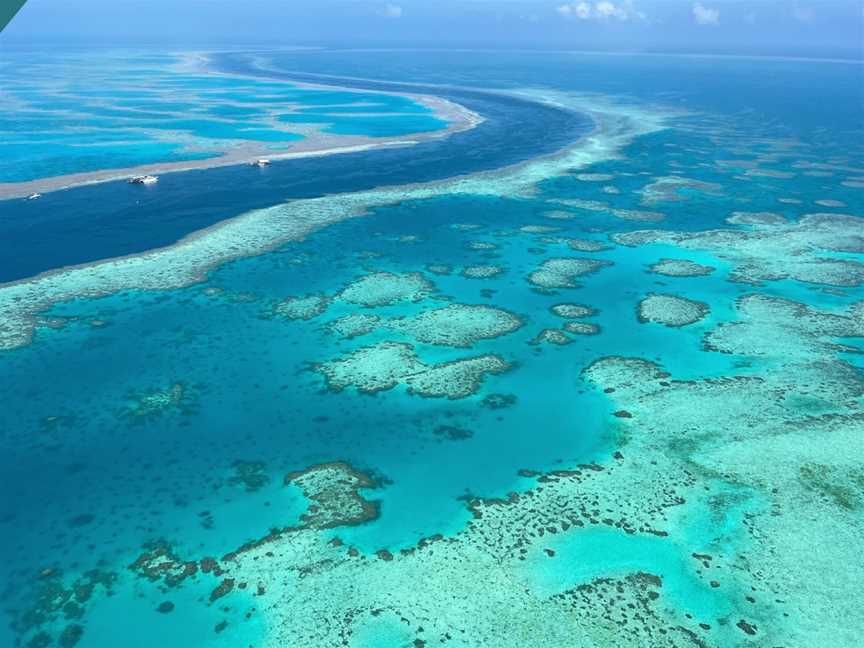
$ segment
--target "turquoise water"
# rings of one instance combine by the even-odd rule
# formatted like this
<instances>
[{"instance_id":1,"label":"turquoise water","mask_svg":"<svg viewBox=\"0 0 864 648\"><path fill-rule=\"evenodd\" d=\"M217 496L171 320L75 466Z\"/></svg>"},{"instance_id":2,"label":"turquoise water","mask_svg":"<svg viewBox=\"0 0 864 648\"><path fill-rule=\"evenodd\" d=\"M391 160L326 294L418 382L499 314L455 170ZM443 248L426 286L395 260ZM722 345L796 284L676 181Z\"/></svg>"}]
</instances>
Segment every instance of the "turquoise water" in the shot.
<instances>
[{"instance_id":1,"label":"turquoise water","mask_svg":"<svg viewBox=\"0 0 864 648\"><path fill-rule=\"evenodd\" d=\"M699 583L688 571L689 567L679 549L661 539L643 536L633 537L619 531L593 530L545 543L556 553L556 561L550 561L543 551L539 550L528 559L529 578L536 579L540 591L548 595L560 592L576 583L588 582L600 576L613 576L638 572L650 573L661 577L665 594L669 597L670 603L702 618L713 618L729 611L729 604L722 595ZM562 572L567 573L568 579L562 578Z\"/></svg>"},{"instance_id":2,"label":"turquoise water","mask_svg":"<svg viewBox=\"0 0 864 648\"><path fill-rule=\"evenodd\" d=\"M380 505L380 516L363 524L324 530L321 543L336 538L366 554L405 549L434 534L462 534L473 518L465 501L527 491L537 485L519 470L546 472L609 459L618 442L614 400L582 379L584 367L605 356L634 356L658 362L678 380L720 378L760 370L747 356L705 352L704 335L736 317L735 300L757 288L728 280L735 264L715 254L669 245L613 246L608 235L646 228L695 231L724 227L732 211L778 212L792 221L815 211L862 214L861 191L837 181L861 172L748 179L716 161L754 159L771 149L753 137L796 137L795 157L764 160L763 167L789 171L793 162L832 159L834 165L860 170L864 157L848 143L861 138L847 105L857 97L858 70L796 63L727 64L707 82L703 61L625 62L603 58L587 68L580 57L506 55L507 77L489 54L472 58L471 66L415 52L412 65L427 66L428 81L502 88L534 82L562 91L629 92L626 101L666 112L686 107L691 114L671 118L671 128L639 137L608 160L541 180L530 195L442 195L372 208L366 216L330 225L269 252L224 264L195 286L66 300L41 314L55 326L39 325L32 344L0 353L0 389L6 396L0 438L7 486L0 501L3 601L17 629L0 628L0 645L31 641L40 631L55 637L72 622L82 624L81 647L128 646L262 646L269 634L267 611L252 597L255 581L212 604L206 600L218 580L204 574L164 589L127 569L148 542L164 539L184 561L223 555L278 528L298 526L311 503L283 476L319 463L343 460L378 482L361 494ZM394 136L444 126L421 107L396 95L292 89L273 81L178 75L156 84L172 90L122 91L122 107L168 114L147 126L147 136L120 146L98 130L88 147L60 140L72 119L51 111L58 141L17 119L6 124L26 139L2 145L22 169L0 179L92 170L105 158L120 166L191 156L171 140L149 140L155 130L184 130L192 138L279 141L293 134L259 126L277 102L304 103L285 123L324 123L336 135ZM747 516L764 504L750 489L711 474L709 483L743 502L720 519L699 499L674 537L631 535L606 527L570 533L533 547L513 573L542 599L591 580L643 571L663 579L663 602L698 619L730 619L745 593L733 580L715 589L694 572L692 551L737 550ZM504 374L486 376L473 395L460 399L424 398L401 386L373 395L329 389L315 365L383 341L409 342L428 365L493 352L512 365ZM429 345L385 326L348 340L326 326L346 314L372 314L395 321L448 303L495 306L523 318L521 329L465 348ZM335 294L370 272L421 273L436 290L418 301L366 308L335 300L315 318L291 321L269 316L273 304L290 296ZM117 574L113 596L96 595L77 622L55 610L48 621L22 628L22 615L46 587L42 569L57 568L65 585L93 566ZM403 81L405 72L376 52L350 56L279 54L286 69ZM637 320L636 304L649 291L681 294L710 306L706 319L680 329ZM610 264L551 294L526 281L544 260L562 257L592 258ZM569 335L569 345L532 344L539 332L564 325L549 307L568 302L590 305L599 335ZM414 637L391 609L358 626L350 644L365 647L410 646ZM827 296L821 286L787 280L766 282L758 291L825 307L842 307L860 299L860 286ZM657 179L674 175L717 185L645 204L644 188ZM213 175L183 174L197 210L225 212L227 202L209 193ZM667 277L646 271L661 258L686 259L716 268L709 276ZM107 257L121 223L105 218L86 228ZM322 187L351 179L358 162L349 159L326 166ZM617 218L612 209L652 210L666 216L660 223ZM829 108L799 109L812 100L803 78L819 80ZM169 394L179 385L183 397L137 417L153 393ZM486 280L464 277L464 267L498 265L502 273ZM43 199L56 212L80 199L73 190ZM383 186L391 179L380 157L361 158ZM765 69L788 91L783 101L762 89ZM15 230L18 247L36 246L38 227ZM608 245L597 252L574 252L569 237ZM194 95L198 113L177 118L172 112ZM438 164L456 169L444 144L433 152ZM256 464L252 488L238 478L240 467ZM100 127L129 138L128 125L105 122ZM515 397L508 407L488 407L492 395ZM826 197L847 203L841 210L814 204ZM606 207L591 209L561 200L601 201ZM70 103L102 93L77 88ZM284 191L268 189L269 205L284 200ZM147 70L173 59L138 59ZM137 75L124 62L111 73ZM156 611L166 599L176 605L170 613ZM745 121L738 112L745 103L753 108ZM435 273L429 266L449 266L449 274ZM665 73L645 81L646 69ZM579 179L580 172L608 178ZM98 188L109 198L116 186Z\"/></svg>"},{"instance_id":3,"label":"turquoise water","mask_svg":"<svg viewBox=\"0 0 864 648\"><path fill-rule=\"evenodd\" d=\"M212 645L226 648L241 645L254 645L260 642L267 630L262 615L256 613L254 599L240 600L242 595L235 598L231 605L220 608L201 606L201 600L209 595L210 588L199 584L186 587L167 596L154 591L150 588L137 588L133 582L112 597L101 600L93 606L87 625L86 638L80 645L109 645L120 641L131 648L145 648L154 644L177 645ZM168 614L154 612L158 606L166 601L174 604L174 609ZM126 619L122 632L118 632L117 619ZM226 626L216 634L213 629L226 622Z\"/></svg>"},{"instance_id":4,"label":"turquoise water","mask_svg":"<svg viewBox=\"0 0 864 648\"><path fill-rule=\"evenodd\" d=\"M349 112L348 117L342 114L284 114L279 117L280 121L287 123L306 124L326 124L322 131L342 135L363 135L373 137L379 137L401 135L439 130L446 126L446 122L436 118L427 116L401 115L390 117L386 122L382 122L378 117L361 117Z\"/></svg>"},{"instance_id":5,"label":"turquoise water","mask_svg":"<svg viewBox=\"0 0 864 648\"><path fill-rule=\"evenodd\" d=\"M231 77L210 77L177 70L178 58L133 54L52 56L10 52L10 59L16 64L3 70L4 93L0 99L0 109L16 118L0 119L0 183L29 181L49 177L150 164L200 160L218 156L239 143L279 143L285 148L307 136L291 131L290 123L324 123L326 133L377 138L446 129L448 123L428 115L430 109L405 96L300 87L292 84ZM341 111L339 116L319 121L306 121L309 108L316 114L319 109ZM109 141L108 149L83 150L103 141ZM285 114L286 109L298 110L296 114Z\"/></svg>"},{"instance_id":6,"label":"turquoise water","mask_svg":"<svg viewBox=\"0 0 864 648\"><path fill-rule=\"evenodd\" d=\"M97 136L91 144L79 146L80 136L74 136L75 143L71 144L61 136L58 141L50 141L53 137L47 134L42 134L24 142L0 144L0 154L6 159L15 159L15 168L8 171L7 180L12 182L32 180L36 177L47 177L78 173L83 170L116 169L143 164L151 164L159 162L206 159L211 156L205 153L183 153L180 146L169 142L128 140L124 137Z\"/></svg>"},{"instance_id":7,"label":"turquoise water","mask_svg":"<svg viewBox=\"0 0 864 648\"><path fill-rule=\"evenodd\" d=\"M216 122L207 120L168 120L159 124L157 128L169 131L184 131L195 137L218 139L236 139L274 141L294 141L304 139L301 135L271 130L249 128L250 123L240 124Z\"/></svg>"}]
</instances>

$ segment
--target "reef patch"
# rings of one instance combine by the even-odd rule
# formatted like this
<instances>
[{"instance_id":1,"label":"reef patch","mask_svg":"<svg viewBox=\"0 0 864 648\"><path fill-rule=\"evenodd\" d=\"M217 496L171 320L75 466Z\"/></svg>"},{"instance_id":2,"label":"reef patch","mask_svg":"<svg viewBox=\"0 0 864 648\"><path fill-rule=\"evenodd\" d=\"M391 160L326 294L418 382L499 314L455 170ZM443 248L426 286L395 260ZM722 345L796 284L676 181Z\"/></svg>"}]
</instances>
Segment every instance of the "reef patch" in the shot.
<instances>
[{"instance_id":1,"label":"reef patch","mask_svg":"<svg viewBox=\"0 0 864 648\"><path fill-rule=\"evenodd\" d=\"M523 319L503 309L482 305L451 304L440 308L425 311L415 316L388 321L387 326L393 330L397 330L409 335L419 342L429 344L458 347L470 347L477 341L496 338L517 331L523 324Z\"/></svg>"},{"instance_id":2,"label":"reef patch","mask_svg":"<svg viewBox=\"0 0 864 648\"><path fill-rule=\"evenodd\" d=\"M301 297L289 297L281 301L274 303L271 307L265 314L266 317L281 318L292 320L308 320L316 317L326 311L330 303L330 298L324 295L309 295Z\"/></svg>"},{"instance_id":3,"label":"reef patch","mask_svg":"<svg viewBox=\"0 0 864 648\"><path fill-rule=\"evenodd\" d=\"M128 404L120 409L120 416L133 423L142 423L169 413L189 413L195 411L197 403L196 392L188 384L181 382L176 382L166 388L132 392L127 396Z\"/></svg>"},{"instance_id":4,"label":"reef patch","mask_svg":"<svg viewBox=\"0 0 864 648\"><path fill-rule=\"evenodd\" d=\"M438 364L426 364L420 360L412 345L398 342L384 342L359 349L338 359L316 365L314 369L324 375L330 389L337 392L352 386L362 393L372 394L402 385L406 386L409 393L431 398L461 399L473 395L478 391L486 375L502 373L510 368L509 364L498 355L490 354L460 359Z\"/></svg>"},{"instance_id":5,"label":"reef patch","mask_svg":"<svg viewBox=\"0 0 864 648\"><path fill-rule=\"evenodd\" d=\"M563 318L572 319L588 317L596 315L597 311L593 308L582 304L568 303L562 303L551 306L550 310L553 314Z\"/></svg>"},{"instance_id":6,"label":"reef patch","mask_svg":"<svg viewBox=\"0 0 864 648\"><path fill-rule=\"evenodd\" d=\"M377 518L379 514L379 502L367 500L360 494L359 490L375 488L379 485L370 477L344 462L330 462L312 466L304 470L290 473L285 476L284 483L298 486L311 504L301 518L302 525L306 528L317 529L327 529L339 526L349 526L361 524Z\"/></svg>"},{"instance_id":7,"label":"reef patch","mask_svg":"<svg viewBox=\"0 0 864 648\"><path fill-rule=\"evenodd\" d=\"M710 310L707 304L675 295L667 294L650 293L639 302L637 309L638 318L641 323L652 322L671 327L682 327L699 321L705 318Z\"/></svg>"},{"instance_id":8,"label":"reef patch","mask_svg":"<svg viewBox=\"0 0 864 648\"><path fill-rule=\"evenodd\" d=\"M768 225L760 218L760 227L750 230L719 229L695 232L647 230L613 234L611 239L622 245L635 246L653 243L673 244L686 249L703 250L734 265L729 277L732 281L754 284L785 279L843 287L859 286L864 282L864 264L852 259L820 254L826 252L864 253L864 218L841 214L809 214L793 223Z\"/></svg>"},{"instance_id":9,"label":"reef patch","mask_svg":"<svg viewBox=\"0 0 864 648\"><path fill-rule=\"evenodd\" d=\"M421 274L416 272L410 273L398 274L387 272L376 272L360 278L351 283L338 293L337 298L341 301L366 307L374 307L390 305L400 302L416 302L428 297L434 290L434 285Z\"/></svg>"},{"instance_id":10,"label":"reef patch","mask_svg":"<svg viewBox=\"0 0 864 648\"><path fill-rule=\"evenodd\" d=\"M565 334L563 330L555 328L547 328L542 330L533 338L528 343L529 345L536 346L544 344L549 344L559 346L563 346L572 343L574 340Z\"/></svg>"},{"instance_id":11,"label":"reef patch","mask_svg":"<svg viewBox=\"0 0 864 648\"><path fill-rule=\"evenodd\" d=\"M596 272L604 267L612 265L612 261L582 258L554 258L546 260L528 276L529 283L539 288L549 290L564 288L573 288L579 286L575 279Z\"/></svg>"},{"instance_id":12,"label":"reef patch","mask_svg":"<svg viewBox=\"0 0 864 648\"><path fill-rule=\"evenodd\" d=\"M564 330L570 333L580 335L598 335L601 331L600 326L596 324L587 322L571 322L573 321L564 323Z\"/></svg>"},{"instance_id":13,"label":"reef patch","mask_svg":"<svg viewBox=\"0 0 864 648\"><path fill-rule=\"evenodd\" d=\"M331 321L326 326L326 330L341 337L349 339L367 334L377 329L383 320L380 317L363 313L353 313Z\"/></svg>"},{"instance_id":14,"label":"reef patch","mask_svg":"<svg viewBox=\"0 0 864 648\"><path fill-rule=\"evenodd\" d=\"M505 267L494 265L472 265L470 266L466 266L460 273L462 277L472 279L489 279L497 277L505 272Z\"/></svg>"},{"instance_id":15,"label":"reef patch","mask_svg":"<svg viewBox=\"0 0 864 648\"><path fill-rule=\"evenodd\" d=\"M691 277L709 275L715 271L714 267L701 264L685 259L664 258L648 267L649 272L666 276L675 277Z\"/></svg>"}]
</instances>

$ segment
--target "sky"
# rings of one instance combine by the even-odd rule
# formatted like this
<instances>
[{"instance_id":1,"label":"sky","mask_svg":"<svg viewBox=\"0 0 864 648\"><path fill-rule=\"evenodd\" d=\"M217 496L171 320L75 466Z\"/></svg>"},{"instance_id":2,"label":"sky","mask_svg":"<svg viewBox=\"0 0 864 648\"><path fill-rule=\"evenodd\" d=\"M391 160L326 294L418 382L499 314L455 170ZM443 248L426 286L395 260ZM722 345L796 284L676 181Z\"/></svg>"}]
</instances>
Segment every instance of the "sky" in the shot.
<instances>
[{"instance_id":1,"label":"sky","mask_svg":"<svg viewBox=\"0 0 864 648\"><path fill-rule=\"evenodd\" d=\"M475 48L678 52L864 58L864 0L393 0L389 2L373 0L29 0L0 36L0 46L82 45L87 46L164 46L176 48L279 46Z\"/></svg>"}]
</instances>

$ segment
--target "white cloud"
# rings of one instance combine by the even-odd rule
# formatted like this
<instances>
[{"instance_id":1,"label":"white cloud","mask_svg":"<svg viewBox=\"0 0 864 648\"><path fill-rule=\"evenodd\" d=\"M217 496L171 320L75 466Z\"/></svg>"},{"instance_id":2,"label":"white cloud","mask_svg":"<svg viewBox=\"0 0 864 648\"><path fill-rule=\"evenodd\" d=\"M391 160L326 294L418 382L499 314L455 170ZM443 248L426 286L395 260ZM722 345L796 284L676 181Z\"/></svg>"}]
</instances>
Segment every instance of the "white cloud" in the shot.
<instances>
[{"instance_id":1,"label":"white cloud","mask_svg":"<svg viewBox=\"0 0 864 648\"><path fill-rule=\"evenodd\" d=\"M616 20L621 22L634 21L644 21L648 18L643 12L636 10L632 0L623 0L617 3L609 0L602 0L591 2L584 0L574 1L557 7L558 13L568 19L606 21Z\"/></svg>"},{"instance_id":2,"label":"white cloud","mask_svg":"<svg viewBox=\"0 0 864 648\"><path fill-rule=\"evenodd\" d=\"M700 3L695 3L692 8L694 19L698 25L715 25L719 23L720 10L716 9L710 8L704 6Z\"/></svg>"},{"instance_id":3,"label":"white cloud","mask_svg":"<svg viewBox=\"0 0 864 648\"><path fill-rule=\"evenodd\" d=\"M398 5L388 3L384 7L380 9L378 13L382 16L386 18L396 19L401 17L403 13L403 8Z\"/></svg>"},{"instance_id":4,"label":"white cloud","mask_svg":"<svg viewBox=\"0 0 864 648\"><path fill-rule=\"evenodd\" d=\"M571 2L573 3L561 5L555 10L565 18L571 18L588 19L591 11L590 5L586 2Z\"/></svg>"},{"instance_id":5,"label":"white cloud","mask_svg":"<svg viewBox=\"0 0 864 648\"><path fill-rule=\"evenodd\" d=\"M800 22L804 23L808 23L812 21L815 17L815 13L813 9L800 7L795 7L792 11L792 15L794 19Z\"/></svg>"}]
</instances>

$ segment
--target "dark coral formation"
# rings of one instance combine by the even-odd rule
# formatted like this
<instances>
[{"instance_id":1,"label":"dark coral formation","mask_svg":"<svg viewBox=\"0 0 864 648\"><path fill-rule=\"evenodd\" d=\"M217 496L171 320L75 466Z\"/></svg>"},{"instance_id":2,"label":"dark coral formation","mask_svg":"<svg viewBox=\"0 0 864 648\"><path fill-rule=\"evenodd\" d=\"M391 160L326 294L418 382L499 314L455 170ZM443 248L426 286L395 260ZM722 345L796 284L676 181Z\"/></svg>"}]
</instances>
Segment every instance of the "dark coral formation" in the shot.
<instances>
[{"instance_id":1,"label":"dark coral formation","mask_svg":"<svg viewBox=\"0 0 864 648\"><path fill-rule=\"evenodd\" d=\"M228 483L233 486L237 486L242 485L247 492L255 492L266 486L270 481L270 477L266 471L266 464L261 461L248 461L238 460L233 464L234 474L228 479Z\"/></svg>"},{"instance_id":2,"label":"dark coral formation","mask_svg":"<svg viewBox=\"0 0 864 648\"><path fill-rule=\"evenodd\" d=\"M439 425L432 431L436 436L455 441L470 439L473 435L473 431L458 426L450 425Z\"/></svg>"},{"instance_id":3,"label":"dark coral formation","mask_svg":"<svg viewBox=\"0 0 864 648\"><path fill-rule=\"evenodd\" d=\"M198 563L194 561L184 561L175 554L172 546L164 540L157 540L144 545L144 552L128 567L131 571L153 582L161 581L168 587L175 587L187 579L196 575L198 571Z\"/></svg>"},{"instance_id":4,"label":"dark coral formation","mask_svg":"<svg viewBox=\"0 0 864 648\"><path fill-rule=\"evenodd\" d=\"M13 613L12 629L23 638L29 636L28 646L49 646L52 640L49 631L59 621L70 621L58 637L58 645L71 647L76 645L83 635L84 627L76 622L84 617L88 605L97 593L111 596L116 580L116 574L96 569L86 571L67 586L60 570L49 568L41 572L32 583L32 603L22 610Z\"/></svg>"},{"instance_id":5,"label":"dark coral formation","mask_svg":"<svg viewBox=\"0 0 864 648\"><path fill-rule=\"evenodd\" d=\"M584 617L598 619L613 625L621 637L621 645L666 646L670 648L706 648L710 645L692 629L672 623L657 612L656 605L662 594L662 581L658 576L638 571L623 578L596 578L552 597L554 601ZM710 625L704 624L700 630L704 633L710 630Z\"/></svg>"},{"instance_id":6,"label":"dark coral formation","mask_svg":"<svg viewBox=\"0 0 864 648\"><path fill-rule=\"evenodd\" d=\"M197 391L191 386L182 382L176 382L166 388L131 392L126 399L131 402L119 411L121 417L134 424L144 423L162 416L170 412L187 415L195 413L197 406Z\"/></svg>"},{"instance_id":7,"label":"dark coral formation","mask_svg":"<svg viewBox=\"0 0 864 648\"><path fill-rule=\"evenodd\" d=\"M484 397L481 402L481 406L491 409L500 409L509 407L515 405L519 398L514 394L491 393Z\"/></svg>"},{"instance_id":8,"label":"dark coral formation","mask_svg":"<svg viewBox=\"0 0 864 648\"><path fill-rule=\"evenodd\" d=\"M285 476L285 483L299 486L307 498L313 503L301 519L304 527L320 529L362 524L379 516L379 506L377 502L367 500L359 493L360 489L376 488L377 483L365 474L356 470L345 462L333 462L313 466L301 471L290 473Z\"/></svg>"}]
</instances>

